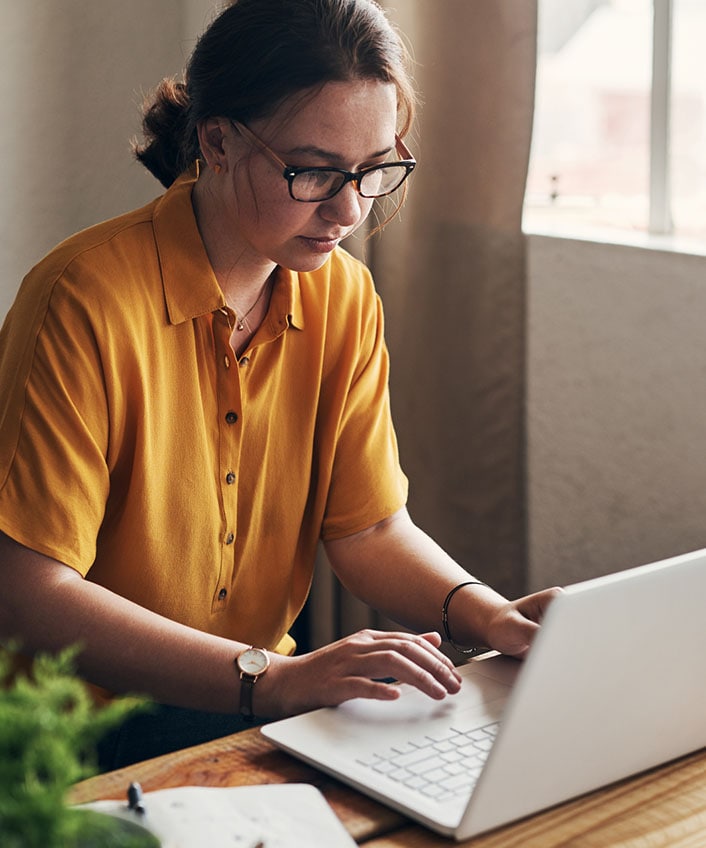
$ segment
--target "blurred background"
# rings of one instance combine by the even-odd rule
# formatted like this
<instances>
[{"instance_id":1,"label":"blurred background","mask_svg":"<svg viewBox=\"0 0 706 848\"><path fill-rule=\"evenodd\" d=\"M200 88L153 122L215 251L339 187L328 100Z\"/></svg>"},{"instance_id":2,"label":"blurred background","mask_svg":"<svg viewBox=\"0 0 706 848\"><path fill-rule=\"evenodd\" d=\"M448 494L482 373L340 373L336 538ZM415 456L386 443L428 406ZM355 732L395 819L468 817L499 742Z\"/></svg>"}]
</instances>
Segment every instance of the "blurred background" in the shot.
<instances>
[{"instance_id":1,"label":"blurred background","mask_svg":"<svg viewBox=\"0 0 706 848\"><path fill-rule=\"evenodd\" d=\"M385 305L392 364L391 391L402 461L411 482L410 511L416 520L471 571L510 595L606 573L706 545L706 225L706 90L702 46L706 41L706 7L698 0L389 0L383 3L411 46L421 98L420 114L408 142L420 161L403 214L382 235L348 245L371 265ZM139 132L141 98L165 75L179 75L199 35L219 8L210 0L45 0L39 5L0 0L0 97L4 111L0 141L4 171L0 241L0 316L4 316L26 271L57 242L79 229L137 206L162 192L157 182L131 159L129 140ZM305 625L305 640L317 644L363 624L382 624L374 614L351 601L329 577L322 561Z\"/></svg>"}]
</instances>

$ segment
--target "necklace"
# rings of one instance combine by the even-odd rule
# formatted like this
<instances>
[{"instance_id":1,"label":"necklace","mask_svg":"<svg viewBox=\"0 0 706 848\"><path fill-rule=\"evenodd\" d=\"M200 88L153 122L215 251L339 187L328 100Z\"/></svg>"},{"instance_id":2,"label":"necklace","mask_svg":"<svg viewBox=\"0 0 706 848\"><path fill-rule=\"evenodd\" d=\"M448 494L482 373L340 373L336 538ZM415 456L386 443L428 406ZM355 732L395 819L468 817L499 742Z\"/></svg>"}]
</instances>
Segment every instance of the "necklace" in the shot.
<instances>
[{"instance_id":1,"label":"necklace","mask_svg":"<svg viewBox=\"0 0 706 848\"><path fill-rule=\"evenodd\" d=\"M256 299L247 311L239 317L236 312L236 329L239 331L247 330L249 332L253 332L246 318L251 314L262 298L265 292L269 287L272 277L270 276L262 288Z\"/></svg>"}]
</instances>

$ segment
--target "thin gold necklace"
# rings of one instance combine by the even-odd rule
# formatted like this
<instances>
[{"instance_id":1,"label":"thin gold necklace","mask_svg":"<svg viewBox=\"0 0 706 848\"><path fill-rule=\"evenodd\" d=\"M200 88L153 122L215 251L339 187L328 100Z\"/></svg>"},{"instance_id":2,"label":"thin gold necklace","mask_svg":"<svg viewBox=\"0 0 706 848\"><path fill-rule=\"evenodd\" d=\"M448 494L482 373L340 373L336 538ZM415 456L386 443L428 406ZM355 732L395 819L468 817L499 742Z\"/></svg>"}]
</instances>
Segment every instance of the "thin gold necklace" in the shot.
<instances>
[{"instance_id":1,"label":"thin gold necklace","mask_svg":"<svg viewBox=\"0 0 706 848\"><path fill-rule=\"evenodd\" d=\"M261 290L256 299L247 311L242 316L238 317L237 311L235 314L236 318L236 329L240 331L246 330L250 333L252 329L247 321L247 317L251 314L262 298L272 279L272 275L270 275Z\"/></svg>"}]
</instances>

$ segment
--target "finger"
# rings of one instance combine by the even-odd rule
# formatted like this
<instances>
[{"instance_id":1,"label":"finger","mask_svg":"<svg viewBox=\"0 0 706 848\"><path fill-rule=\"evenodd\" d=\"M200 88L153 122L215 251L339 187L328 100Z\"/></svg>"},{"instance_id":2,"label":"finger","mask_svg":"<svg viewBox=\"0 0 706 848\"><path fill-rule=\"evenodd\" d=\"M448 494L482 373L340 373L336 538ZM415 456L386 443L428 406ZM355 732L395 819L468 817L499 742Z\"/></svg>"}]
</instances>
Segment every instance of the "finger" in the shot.
<instances>
[{"instance_id":1,"label":"finger","mask_svg":"<svg viewBox=\"0 0 706 848\"><path fill-rule=\"evenodd\" d=\"M401 694L400 684L396 682L387 682L360 677L354 677L346 681L345 689L350 693L344 700L348 700L351 698L362 698L376 700L392 701L398 699Z\"/></svg>"},{"instance_id":2,"label":"finger","mask_svg":"<svg viewBox=\"0 0 706 848\"><path fill-rule=\"evenodd\" d=\"M384 631L370 631L374 638L378 640L389 640L390 638L399 639L401 643L407 640L430 652L431 656L445 664L450 671L457 675L455 668L451 660L443 653L439 649L443 641L441 636L438 632L434 631L418 634L412 634L404 632Z\"/></svg>"},{"instance_id":3,"label":"finger","mask_svg":"<svg viewBox=\"0 0 706 848\"><path fill-rule=\"evenodd\" d=\"M398 677L384 679L370 678L366 676L352 676L341 682L334 693L330 693L335 700L330 705L341 703L352 698L362 698L380 700L395 700L400 696L401 692L400 684L412 685L424 694L436 701L442 700L450 694L448 690L423 672L412 672L408 674L403 670L398 670Z\"/></svg>"},{"instance_id":4,"label":"finger","mask_svg":"<svg viewBox=\"0 0 706 848\"><path fill-rule=\"evenodd\" d=\"M404 634L404 638L390 637L379 637L376 641L357 657L358 662L353 667L355 673L362 677L371 678L387 678L392 677L401 682L409 683L434 699L440 699L451 693L457 692L460 687L460 677L448 658L442 654L424 640L410 638Z\"/></svg>"},{"instance_id":5,"label":"finger","mask_svg":"<svg viewBox=\"0 0 706 848\"><path fill-rule=\"evenodd\" d=\"M421 638L425 639L437 649L441 646L442 642L442 638L440 634L436 631L430 631L430 632L419 634Z\"/></svg>"},{"instance_id":6,"label":"finger","mask_svg":"<svg viewBox=\"0 0 706 848\"><path fill-rule=\"evenodd\" d=\"M516 609L527 618L534 622L540 622L545 614L548 607L553 599L564 590L559 587L552 587L536 593L520 598L515 604Z\"/></svg>"},{"instance_id":7,"label":"finger","mask_svg":"<svg viewBox=\"0 0 706 848\"><path fill-rule=\"evenodd\" d=\"M413 634L405 632L375 631L363 631L363 633L369 633L374 641L374 648L371 644L370 649L379 650L391 647L400 651L403 655L422 663L423 666L432 670L436 668L439 663L444 667L445 672L449 672L456 681L460 681L460 677L452 661L443 653L439 649L443 640L438 632L432 631L420 634ZM427 655L419 654L418 650L425 651Z\"/></svg>"}]
</instances>

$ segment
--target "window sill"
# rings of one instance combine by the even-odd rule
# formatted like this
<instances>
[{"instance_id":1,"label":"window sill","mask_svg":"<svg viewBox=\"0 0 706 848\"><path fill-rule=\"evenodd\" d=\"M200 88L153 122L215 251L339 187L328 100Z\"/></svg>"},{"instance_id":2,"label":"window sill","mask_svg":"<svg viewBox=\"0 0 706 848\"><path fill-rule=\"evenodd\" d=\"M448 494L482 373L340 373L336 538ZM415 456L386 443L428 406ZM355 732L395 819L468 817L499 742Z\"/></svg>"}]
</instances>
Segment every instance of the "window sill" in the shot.
<instances>
[{"instance_id":1,"label":"window sill","mask_svg":"<svg viewBox=\"0 0 706 848\"><path fill-rule=\"evenodd\" d=\"M522 228L525 235L607 244L704 257L706 253L706 241L671 235L660 235L614 228L602 228L594 226L561 225L543 226L524 220Z\"/></svg>"}]
</instances>

